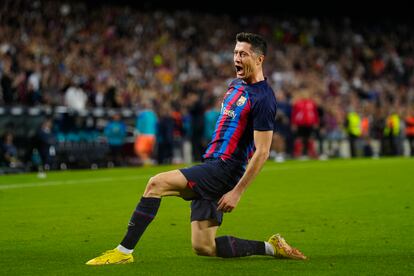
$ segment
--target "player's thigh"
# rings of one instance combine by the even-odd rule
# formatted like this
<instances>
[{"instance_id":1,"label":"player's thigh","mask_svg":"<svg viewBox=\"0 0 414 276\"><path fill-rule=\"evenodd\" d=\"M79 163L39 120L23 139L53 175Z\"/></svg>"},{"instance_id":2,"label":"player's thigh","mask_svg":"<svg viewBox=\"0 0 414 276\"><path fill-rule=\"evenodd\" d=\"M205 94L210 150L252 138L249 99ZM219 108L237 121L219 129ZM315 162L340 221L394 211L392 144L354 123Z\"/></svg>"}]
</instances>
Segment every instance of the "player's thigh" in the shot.
<instances>
[{"instance_id":1,"label":"player's thigh","mask_svg":"<svg viewBox=\"0 0 414 276\"><path fill-rule=\"evenodd\" d=\"M194 196L194 192L189 188L187 184L188 182L184 175L178 170L174 170L160 173L151 178L148 183L144 195L150 196L152 194L158 194L161 196L180 196L185 198Z\"/></svg>"},{"instance_id":2,"label":"player's thigh","mask_svg":"<svg viewBox=\"0 0 414 276\"><path fill-rule=\"evenodd\" d=\"M215 251L215 239L218 227L219 227L217 221L213 220L204 220L202 221L192 221L191 226L192 236L191 234L192 245L195 250L203 250L203 249Z\"/></svg>"}]
</instances>

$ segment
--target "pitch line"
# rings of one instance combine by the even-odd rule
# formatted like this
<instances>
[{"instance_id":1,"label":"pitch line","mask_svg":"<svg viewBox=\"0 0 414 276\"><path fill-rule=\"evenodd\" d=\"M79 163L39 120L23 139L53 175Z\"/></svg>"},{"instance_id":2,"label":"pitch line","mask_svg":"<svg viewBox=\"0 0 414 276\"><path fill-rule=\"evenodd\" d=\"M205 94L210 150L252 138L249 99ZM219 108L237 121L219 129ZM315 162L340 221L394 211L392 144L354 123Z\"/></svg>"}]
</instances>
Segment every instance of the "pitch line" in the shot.
<instances>
[{"instance_id":1,"label":"pitch line","mask_svg":"<svg viewBox=\"0 0 414 276\"><path fill-rule=\"evenodd\" d=\"M95 178L88 179L72 180L62 180L43 182L18 183L5 185L0 185L0 190L17 189L21 188L42 187L53 186L68 185L88 183L107 182L115 181L120 180L133 180L146 179L152 176L153 175L136 175L138 176L117 177Z\"/></svg>"},{"instance_id":2,"label":"pitch line","mask_svg":"<svg viewBox=\"0 0 414 276\"><path fill-rule=\"evenodd\" d=\"M70 180L61 180L45 182L16 183L12 184L0 185L0 190L16 189L21 188L44 187L50 186L69 185L87 183L107 182L119 180L133 180L148 179L155 174L151 174L149 175L141 175L118 177L94 178L90 179ZM328 167L322 166L314 166L314 164L296 164L293 166L279 166L266 167L262 168L262 171L269 171L297 169L310 169L308 168L317 169L324 169L333 167L346 169L356 166L367 165L372 163L368 162L364 163L357 162L352 163L344 164L332 164ZM389 162L383 162L378 164L384 165ZM375 162L375 160L372 161Z\"/></svg>"}]
</instances>

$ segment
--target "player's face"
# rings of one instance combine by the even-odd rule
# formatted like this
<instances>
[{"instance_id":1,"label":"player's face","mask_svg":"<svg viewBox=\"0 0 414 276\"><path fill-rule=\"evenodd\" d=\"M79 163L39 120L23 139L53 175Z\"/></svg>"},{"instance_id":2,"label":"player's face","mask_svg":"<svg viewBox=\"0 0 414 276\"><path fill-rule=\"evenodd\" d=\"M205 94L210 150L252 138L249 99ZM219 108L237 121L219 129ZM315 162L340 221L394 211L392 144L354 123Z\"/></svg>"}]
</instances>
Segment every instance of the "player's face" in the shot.
<instances>
[{"instance_id":1,"label":"player's face","mask_svg":"<svg viewBox=\"0 0 414 276\"><path fill-rule=\"evenodd\" d=\"M261 64L260 60L258 59L258 55L251 49L251 45L246 42L237 42L234 51L234 62L236 73L236 77L244 80L248 80L252 78Z\"/></svg>"}]
</instances>

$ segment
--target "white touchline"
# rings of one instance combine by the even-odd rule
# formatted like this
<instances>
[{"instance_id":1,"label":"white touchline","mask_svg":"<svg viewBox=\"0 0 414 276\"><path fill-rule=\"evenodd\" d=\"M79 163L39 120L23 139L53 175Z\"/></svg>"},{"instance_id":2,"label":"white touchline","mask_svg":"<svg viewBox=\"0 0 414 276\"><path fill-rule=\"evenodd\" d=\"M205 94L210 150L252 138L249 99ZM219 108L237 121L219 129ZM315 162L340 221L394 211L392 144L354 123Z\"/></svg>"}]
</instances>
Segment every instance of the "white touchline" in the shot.
<instances>
[{"instance_id":1,"label":"white touchline","mask_svg":"<svg viewBox=\"0 0 414 276\"><path fill-rule=\"evenodd\" d=\"M108 182L112 181L121 180L135 180L147 178L151 177L151 175L138 175L136 176L115 177L99 178L84 179L76 180L66 180L58 181L40 182L20 183L5 185L0 185L0 190L15 189L23 188L40 187L52 186L67 185L87 183Z\"/></svg>"},{"instance_id":2,"label":"white touchline","mask_svg":"<svg viewBox=\"0 0 414 276\"><path fill-rule=\"evenodd\" d=\"M5 185L0 185L0 190L37 187L54 186L76 184L86 183L107 182L111 181L120 180L149 179L153 174L149 175L142 175L130 176L118 177L96 178L89 179L71 180L52 181L46 182L40 182L20 183ZM297 163L292 166L280 166L264 167L261 171L287 170L294 169L306 169L310 168L315 169L330 169L333 167L344 169L351 168L355 166L358 166L371 164L371 162L353 162L345 164L341 163L335 164L330 164L328 167L323 165L321 166L315 166L312 164L297 164ZM385 165L389 162L382 162L377 165ZM372 162L376 162L373 159ZM319 162L314 164L320 164ZM382 160L385 161L390 161L388 160Z\"/></svg>"}]
</instances>

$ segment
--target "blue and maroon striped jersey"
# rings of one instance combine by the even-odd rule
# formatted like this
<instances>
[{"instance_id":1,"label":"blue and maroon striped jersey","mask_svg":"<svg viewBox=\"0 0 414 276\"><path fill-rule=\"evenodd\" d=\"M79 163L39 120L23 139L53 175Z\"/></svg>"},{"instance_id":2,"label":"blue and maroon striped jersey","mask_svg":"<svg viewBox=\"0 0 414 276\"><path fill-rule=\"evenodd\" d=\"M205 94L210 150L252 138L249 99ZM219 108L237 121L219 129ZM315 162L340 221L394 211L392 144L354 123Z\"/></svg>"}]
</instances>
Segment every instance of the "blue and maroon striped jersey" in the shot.
<instances>
[{"instance_id":1,"label":"blue and maroon striped jersey","mask_svg":"<svg viewBox=\"0 0 414 276\"><path fill-rule=\"evenodd\" d=\"M274 129L276 110L276 100L272 89L265 80L252 84L246 84L240 79L235 79L230 84L227 92L224 97L220 114L216 124L212 139L207 148L203 158L220 158L225 161L234 161L245 166L255 151L253 136L253 130L266 131Z\"/></svg>"}]
</instances>

